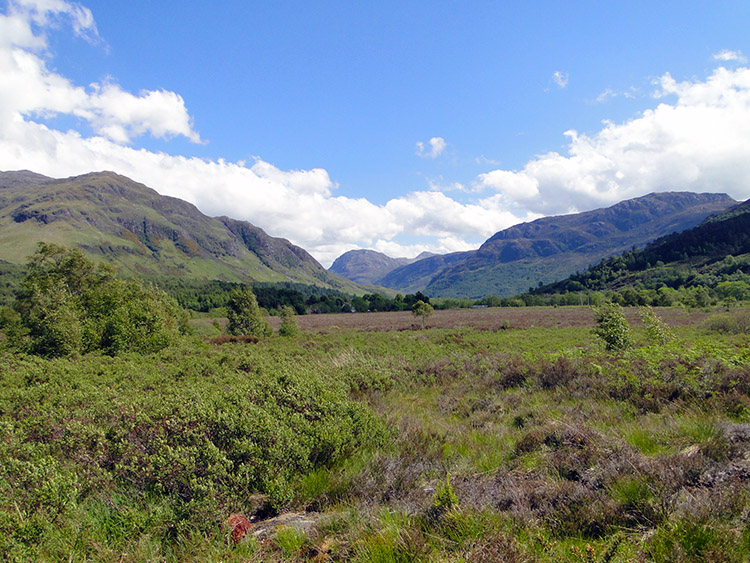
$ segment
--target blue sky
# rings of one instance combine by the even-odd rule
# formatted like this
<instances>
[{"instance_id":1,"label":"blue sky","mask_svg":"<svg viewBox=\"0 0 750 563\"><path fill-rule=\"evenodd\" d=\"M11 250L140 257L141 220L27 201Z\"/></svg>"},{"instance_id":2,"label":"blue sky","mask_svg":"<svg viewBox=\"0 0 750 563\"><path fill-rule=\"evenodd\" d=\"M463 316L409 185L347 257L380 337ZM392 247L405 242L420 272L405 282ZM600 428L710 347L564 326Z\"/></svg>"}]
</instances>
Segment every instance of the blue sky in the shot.
<instances>
[{"instance_id":1,"label":"blue sky","mask_svg":"<svg viewBox=\"0 0 750 563\"><path fill-rule=\"evenodd\" d=\"M750 78L746 54L750 54L750 2L732 2L219 2L17 0L4 3L0 17L0 72L11 78L0 86L0 170L27 168L57 177L104 169L116 170L167 194L189 200L209 215L225 214L249 221L306 248L326 266L345 249L374 248L392 255L414 255L423 250L443 252L473 248L502 227L541 216L595 208L657 190L725 191L737 199L750 198Z\"/></svg>"}]
</instances>

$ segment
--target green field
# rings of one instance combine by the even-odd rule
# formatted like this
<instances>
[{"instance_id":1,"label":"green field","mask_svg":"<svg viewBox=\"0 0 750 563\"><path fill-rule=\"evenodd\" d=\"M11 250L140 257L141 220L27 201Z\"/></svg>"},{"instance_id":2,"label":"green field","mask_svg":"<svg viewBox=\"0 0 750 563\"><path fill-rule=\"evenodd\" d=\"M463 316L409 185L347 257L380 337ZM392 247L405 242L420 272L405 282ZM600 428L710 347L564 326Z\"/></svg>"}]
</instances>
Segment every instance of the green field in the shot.
<instances>
[{"instance_id":1,"label":"green field","mask_svg":"<svg viewBox=\"0 0 750 563\"><path fill-rule=\"evenodd\" d=\"M609 353L592 333L594 314L587 308L439 311L422 331L404 313L340 315L349 325L342 327L326 316L307 316L297 337L272 336L254 344L208 342L220 332L210 319L195 320L195 332L158 353L47 359L4 351L0 362L0 559L12 561L592 561L750 561L750 310L714 311L656 310L671 326L674 338L658 345L629 309L635 346ZM255 519L249 533L235 544L227 520L234 513ZM291 514L286 526L269 519Z\"/></svg>"}]
</instances>

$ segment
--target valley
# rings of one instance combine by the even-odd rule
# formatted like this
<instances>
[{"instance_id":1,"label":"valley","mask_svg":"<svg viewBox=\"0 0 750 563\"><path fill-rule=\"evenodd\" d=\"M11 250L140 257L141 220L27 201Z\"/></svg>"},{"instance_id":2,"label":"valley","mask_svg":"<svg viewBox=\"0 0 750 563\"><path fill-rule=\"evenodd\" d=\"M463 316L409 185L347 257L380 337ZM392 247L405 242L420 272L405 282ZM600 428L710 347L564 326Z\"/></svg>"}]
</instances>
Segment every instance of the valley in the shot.
<instances>
[{"instance_id":1,"label":"valley","mask_svg":"<svg viewBox=\"0 0 750 563\"><path fill-rule=\"evenodd\" d=\"M750 555L746 508L750 502L750 312L747 293L746 203L688 229L604 260L568 278L521 295L433 299L419 292L391 297L329 273L302 250L239 221L207 218L186 204L161 199L145 189L104 173L61 182L25 175L2 175L4 196L33 180L38 188L2 200L7 225L0 330L0 553L7 561L249 561L572 561L746 561ZM101 212L80 207L98 194L107 202L116 193L145 198L136 206ZM24 267L9 241L24 230L38 250ZM200 256L211 262L218 279L199 269ZM405 267L450 259L450 255L426 257ZM246 253L252 253L246 270L230 265ZM126 217L141 217L141 231Z\"/></svg>"}]
</instances>

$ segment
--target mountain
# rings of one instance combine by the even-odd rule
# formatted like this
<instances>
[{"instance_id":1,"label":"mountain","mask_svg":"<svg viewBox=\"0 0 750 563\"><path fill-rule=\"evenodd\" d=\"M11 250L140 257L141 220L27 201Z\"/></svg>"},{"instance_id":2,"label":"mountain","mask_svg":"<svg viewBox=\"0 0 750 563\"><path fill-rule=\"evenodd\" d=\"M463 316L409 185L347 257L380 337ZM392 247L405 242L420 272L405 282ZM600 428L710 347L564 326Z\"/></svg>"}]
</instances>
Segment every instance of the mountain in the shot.
<instances>
[{"instance_id":1,"label":"mountain","mask_svg":"<svg viewBox=\"0 0 750 563\"><path fill-rule=\"evenodd\" d=\"M610 207L582 213L543 218L498 232L485 242L478 250L452 255L444 261L435 260L399 267L377 283L401 291L421 291L433 297L463 297L476 298L488 295L514 295L540 283L548 283L565 277L607 257L633 247L642 246L658 237L693 227L710 215L724 210L737 203L725 194L698 194L690 192L668 192L651 194L619 203Z\"/></svg>"},{"instance_id":2,"label":"mountain","mask_svg":"<svg viewBox=\"0 0 750 563\"><path fill-rule=\"evenodd\" d=\"M359 249L346 252L337 258L330 267L329 271L359 283L374 284L379 279L395 268L413 262L406 258L392 258L380 252L364 249Z\"/></svg>"},{"instance_id":3,"label":"mountain","mask_svg":"<svg viewBox=\"0 0 750 563\"><path fill-rule=\"evenodd\" d=\"M382 285L379 281L397 268L417 262L436 255L425 251L414 258L393 258L376 251L365 249L358 249L344 253L336 259L328 270L332 272L358 283L373 285Z\"/></svg>"},{"instance_id":4,"label":"mountain","mask_svg":"<svg viewBox=\"0 0 750 563\"><path fill-rule=\"evenodd\" d=\"M0 172L0 260L21 265L35 251L37 242L42 241L78 247L91 257L112 262L124 275L163 276L234 281L297 282L362 294L365 290L352 282L328 272L307 252L284 239L272 237L250 223L225 217L209 218L191 204L177 198L162 196L144 185L112 172L101 172L63 179L53 179L28 171Z\"/></svg>"},{"instance_id":5,"label":"mountain","mask_svg":"<svg viewBox=\"0 0 750 563\"><path fill-rule=\"evenodd\" d=\"M435 276L435 272L440 272L469 257L472 252L456 252L443 255L434 255L410 264L398 267L376 281L378 285L389 288L396 289L404 293L414 293L424 290L430 283Z\"/></svg>"},{"instance_id":6,"label":"mountain","mask_svg":"<svg viewBox=\"0 0 750 563\"><path fill-rule=\"evenodd\" d=\"M673 288L702 286L712 289L722 282L740 281L746 276L750 282L750 199L710 217L697 226L687 230L662 237L648 244L645 248L633 250L608 258L580 273L563 280L539 288L533 292L542 294L587 290L618 290L628 287L640 289L657 289L664 286Z\"/></svg>"}]
</instances>

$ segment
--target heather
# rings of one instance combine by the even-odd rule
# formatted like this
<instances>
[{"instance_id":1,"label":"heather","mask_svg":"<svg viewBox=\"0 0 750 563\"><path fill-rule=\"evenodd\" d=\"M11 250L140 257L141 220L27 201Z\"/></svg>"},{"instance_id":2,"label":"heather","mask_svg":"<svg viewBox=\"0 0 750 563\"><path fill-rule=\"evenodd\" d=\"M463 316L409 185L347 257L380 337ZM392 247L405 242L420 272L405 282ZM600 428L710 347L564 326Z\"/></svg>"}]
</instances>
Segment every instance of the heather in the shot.
<instances>
[{"instance_id":1,"label":"heather","mask_svg":"<svg viewBox=\"0 0 750 563\"><path fill-rule=\"evenodd\" d=\"M300 317L296 335L220 339L221 323L197 318L192 332L153 352L92 353L46 358L7 348L0 363L0 551L4 560L77 561L745 561L750 555L750 352L743 326L746 310L623 309L630 331L629 346L608 350L594 311L587 308L437 311L424 322L405 312ZM303 514L310 526L276 525L262 535L252 535L274 517ZM235 542L226 521L235 513L253 521L247 535ZM654 327L669 331L669 338L654 338Z\"/></svg>"}]
</instances>

